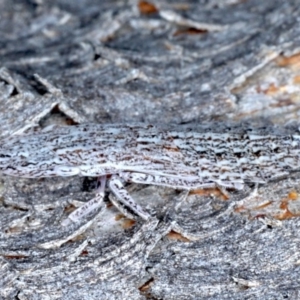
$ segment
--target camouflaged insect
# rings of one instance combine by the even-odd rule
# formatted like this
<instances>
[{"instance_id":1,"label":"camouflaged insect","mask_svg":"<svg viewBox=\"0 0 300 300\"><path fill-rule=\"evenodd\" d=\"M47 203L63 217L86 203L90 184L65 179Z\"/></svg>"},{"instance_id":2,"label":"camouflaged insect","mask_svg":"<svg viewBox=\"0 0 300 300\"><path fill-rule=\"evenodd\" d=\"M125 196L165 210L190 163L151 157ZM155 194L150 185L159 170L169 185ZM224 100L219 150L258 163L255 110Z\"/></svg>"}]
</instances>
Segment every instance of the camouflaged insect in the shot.
<instances>
[{"instance_id":1,"label":"camouflaged insect","mask_svg":"<svg viewBox=\"0 0 300 300\"><path fill-rule=\"evenodd\" d=\"M167 129L150 125L137 124L129 125L124 124L110 125L85 124L76 126L54 127L52 131L47 130L35 133L13 136L1 141L0 148L0 172L7 175L30 178L79 175L84 176L94 176L100 178L100 187L95 198L88 202L69 216L70 220L76 221L89 212L99 206L103 199L106 184L119 201L115 203L119 208L124 206L130 211L146 220L151 216L139 206L135 202L123 187L123 182L131 182L157 185L188 190L213 187L228 188L242 190L245 184L249 183L262 184L281 177L285 177L292 172L300 170L300 135L295 132L285 132L269 133L265 130L253 130L252 128L220 126L211 127L207 125L199 126L193 129L187 127L179 131L174 126Z\"/></svg>"}]
</instances>

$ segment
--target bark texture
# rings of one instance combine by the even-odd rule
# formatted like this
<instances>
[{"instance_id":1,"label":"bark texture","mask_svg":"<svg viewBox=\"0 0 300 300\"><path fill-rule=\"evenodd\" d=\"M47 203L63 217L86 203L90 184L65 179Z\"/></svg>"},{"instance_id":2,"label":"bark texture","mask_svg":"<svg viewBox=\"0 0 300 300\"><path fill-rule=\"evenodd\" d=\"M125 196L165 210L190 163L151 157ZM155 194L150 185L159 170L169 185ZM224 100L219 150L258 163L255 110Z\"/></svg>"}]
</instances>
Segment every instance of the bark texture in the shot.
<instances>
[{"instance_id":1,"label":"bark texture","mask_svg":"<svg viewBox=\"0 0 300 300\"><path fill-rule=\"evenodd\" d=\"M299 121L300 85L300 1L218 0L180 1L135 1L0 0L0 135L5 138L14 133L40 129L51 124L138 122L176 124L223 121L247 122L260 125L281 124ZM290 177L261 187L250 198L245 197L252 187L243 193L230 193L229 200L217 189L192 192L184 202L183 194L171 189L149 186L131 185L127 187L133 197L144 207L156 213L157 219L149 222L124 219L106 198L106 205L82 223L65 228L59 224L71 210L94 195L93 181L85 178L54 178L41 180L1 177L0 234L0 294L3 299L170 299L300 299L299 236L300 195L299 174Z\"/></svg>"}]
</instances>

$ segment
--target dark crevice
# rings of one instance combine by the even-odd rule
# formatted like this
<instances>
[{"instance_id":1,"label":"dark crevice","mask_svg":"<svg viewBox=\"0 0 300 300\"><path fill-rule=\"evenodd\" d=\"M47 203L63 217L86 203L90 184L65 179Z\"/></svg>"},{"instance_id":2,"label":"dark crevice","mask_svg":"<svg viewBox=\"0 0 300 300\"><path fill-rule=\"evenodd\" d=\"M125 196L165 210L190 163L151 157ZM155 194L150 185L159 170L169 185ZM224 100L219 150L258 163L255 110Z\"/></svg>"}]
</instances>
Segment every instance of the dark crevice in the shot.
<instances>
[{"instance_id":1,"label":"dark crevice","mask_svg":"<svg viewBox=\"0 0 300 300\"><path fill-rule=\"evenodd\" d=\"M147 300L163 300L162 298L158 298L152 295L149 290L151 286L154 281L154 279L152 276L150 279L146 281L143 285L139 287L139 290L142 295L146 297Z\"/></svg>"}]
</instances>

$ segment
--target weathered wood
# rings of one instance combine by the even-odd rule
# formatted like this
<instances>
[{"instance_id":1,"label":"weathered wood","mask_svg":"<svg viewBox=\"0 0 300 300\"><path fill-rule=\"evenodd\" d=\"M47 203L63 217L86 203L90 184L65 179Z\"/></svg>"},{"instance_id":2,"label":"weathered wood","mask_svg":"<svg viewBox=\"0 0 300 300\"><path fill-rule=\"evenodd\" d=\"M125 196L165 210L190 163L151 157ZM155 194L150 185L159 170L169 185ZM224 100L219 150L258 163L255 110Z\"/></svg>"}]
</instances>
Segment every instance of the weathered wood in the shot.
<instances>
[{"instance_id":1,"label":"weathered wood","mask_svg":"<svg viewBox=\"0 0 300 300\"><path fill-rule=\"evenodd\" d=\"M264 125L270 121L282 124L292 120L299 121L299 13L300 1L192 1L186 2L90 1L16 1L0 0L0 112L1 136L8 136L13 133L40 129L50 124L142 122L153 123L195 123L204 121L244 121ZM259 187L257 194L249 198L239 193L230 193L230 199L226 199L217 189L205 190L190 194L187 201L182 202L183 196L172 190L150 186L131 185L127 187L140 204L156 215L158 221L135 222L122 217L107 199L101 209L87 220L67 228L60 226L61 220L83 201L93 198L94 181L81 178L20 179L2 176L2 200L0 208L0 246L1 260L0 275L1 297L7 299L171 299L297 299L299 287L299 189L299 175L295 174L290 178Z\"/></svg>"}]
</instances>

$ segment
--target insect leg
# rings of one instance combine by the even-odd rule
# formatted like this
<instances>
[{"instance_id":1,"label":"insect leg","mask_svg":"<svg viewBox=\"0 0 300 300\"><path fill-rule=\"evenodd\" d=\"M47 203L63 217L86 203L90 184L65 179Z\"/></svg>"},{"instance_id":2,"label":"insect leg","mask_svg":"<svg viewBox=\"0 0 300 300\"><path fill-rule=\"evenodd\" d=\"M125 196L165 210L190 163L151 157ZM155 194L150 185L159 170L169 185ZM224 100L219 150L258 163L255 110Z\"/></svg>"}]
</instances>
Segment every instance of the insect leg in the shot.
<instances>
[{"instance_id":1,"label":"insect leg","mask_svg":"<svg viewBox=\"0 0 300 300\"><path fill-rule=\"evenodd\" d=\"M117 200L127 207L128 209L132 211L143 219L148 221L151 216L140 207L133 199L126 190L123 185L121 181L119 176L116 175L112 175L111 179L109 181L109 186L114 195L116 196ZM119 208L118 204L115 205ZM124 212L124 209L120 211Z\"/></svg>"},{"instance_id":2,"label":"insect leg","mask_svg":"<svg viewBox=\"0 0 300 300\"><path fill-rule=\"evenodd\" d=\"M202 188L212 188L216 186L216 182L204 182L200 179L195 178L189 178L169 176L148 174L133 172L123 172L119 174L125 181L130 182L145 184L150 184L162 186L169 187L176 189L184 189L188 190Z\"/></svg>"},{"instance_id":3,"label":"insect leg","mask_svg":"<svg viewBox=\"0 0 300 300\"><path fill-rule=\"evenodd\" d=\"M237 190L242 190L244 187L244 181L238 181L205 181L200 178L182 177L178 177L163 175L156 175L148 174L133 172L123 172L119 174L125 181L146 184L151 184L169 187L177 189L186 189L193 190L200 189L213 188L218 187L225 197L229 198L229 194L225 189L230 188Z\"/></svg>"},{"instance_id":4,"label":"insect leg","mask_svg":"<svg viewBox=\"0 0 300 300\"><path fill-rule=\"evenodd\" d=\"M77 222L92 211L98 208L99 208L103 201L105 190L106 180L106 176L103 176L99 177L98 182L100 184L97 190L96 197L95 197L84 204L70 214L67 219L62 222L62 225L65 226L69 225L72 222Z\"/></svg>"}]
</instances>

